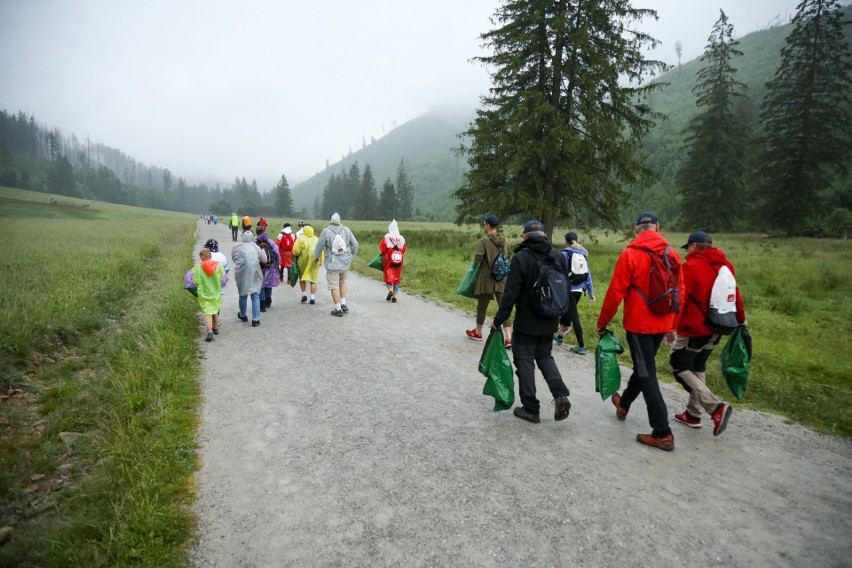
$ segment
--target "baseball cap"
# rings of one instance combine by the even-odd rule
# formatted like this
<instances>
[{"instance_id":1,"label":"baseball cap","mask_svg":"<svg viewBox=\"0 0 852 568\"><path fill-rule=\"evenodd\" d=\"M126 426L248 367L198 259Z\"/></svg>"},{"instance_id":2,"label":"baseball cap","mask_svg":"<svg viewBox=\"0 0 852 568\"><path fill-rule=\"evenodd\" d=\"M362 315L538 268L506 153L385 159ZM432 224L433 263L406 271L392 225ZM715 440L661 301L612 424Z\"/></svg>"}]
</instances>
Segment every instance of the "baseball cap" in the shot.
<instances>
[{"instance_id":1,"label":"baseball cap","mask_svg":"<svg viewBox=\"0 0 852 568\"><path fill-rule=\"evenodd\" d=\"M499 221L497 217L493 215L486 215L488 216L483 216L482 219L485 223L492 227L496 227L499 226Z\"/></svg>"},{"instance_id":2,"label":"baseball cap","mask_svg":"<svg viewBox=\"0 0 852 568\"><path fill-rule=\"evenodd\" d=\"M578 241L578 236L576 232L570 231L566 233L564 237L566 242Z\"/></svg>"},{"instance_id":3,"label":"baseball cap","mask_svg":"<svg viewBox=\"0 0 852 568\"><path fill-rule=\"evenodd\" d=\"M647 224L659 224L658 218L656 214L652 212L645 212L640 214L636 222L636 226Z\"/></svg>"},{"instance_id":4,"label":"baseball cap","mask_svg":"<svg viewBox=\"0 0 852 568\"><path fill-rule=\"evenodd\" d=\"M712 244L712 239L710 235L704 232L700 231L695 231L690 234L687 243L680 248L687 249L690 244L697 243L708 244Z\"/></svg>"},{"instance_id":5,"label":"baseball cap","mask_svg":"<svg viewBox=\"0 0 852 568\"><path fill-rule=\"evenodd\" d=\"M537 231L543 231L544 229L543 225L540 221L534 220L530 220L524 225L523 234L526 234Z\"/></svg>"}]
</instances>

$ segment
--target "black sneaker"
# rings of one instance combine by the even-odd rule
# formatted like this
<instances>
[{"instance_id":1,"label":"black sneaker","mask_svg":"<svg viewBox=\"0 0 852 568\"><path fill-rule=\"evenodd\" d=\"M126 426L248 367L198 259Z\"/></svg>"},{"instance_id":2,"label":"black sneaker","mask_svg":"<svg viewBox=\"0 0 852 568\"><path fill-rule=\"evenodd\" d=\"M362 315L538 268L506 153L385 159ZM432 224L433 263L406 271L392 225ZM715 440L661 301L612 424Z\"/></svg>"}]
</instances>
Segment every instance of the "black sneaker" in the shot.
<instances>
[{"instance_id":1,"label":"black sneaker","mask_svg":"<svg viewBox=\"0 0 852 568\"><path fill-rule=\"evenodd\" d=\"M344 313L349 312L349 309L346 304L342 304L341 307L341 309Z\"/></svg>"},{"instance_id":2,"label":"black sneaker","mask_svg":"<svg viewBox=\"0 0 852 568\"><path fill-rule=\"evenodd\" d=\"M260 320L252 320L251 324L253 328L254 327L258 327L260 324L261 323Z\"/></svg>"},{"instance_id":3,"label":"black sneaker","mask_svg":"<svg viewBox=\"0 0 852 568\"><path fill-rule=\"evenodd\" d=\"M513 412L516 417L526 420L533 423L540 423L540 418L539 414L530 412L524 406L520 406L514 408Z\"/></svg>"},{"instance_id":4,"label":"black sneaker","mask_svg":"<svg viewBox=\"0 0 852 568\"><path fill-rule=\"evenodd\" d=\"M312 299L308 302L312 305L316 304L315 303L315 299Z\"/></svg>"},{"instance_id":5,"label":"black sneaker","mask_svg":"<svg viewBox=\"0 0 852 568\"><path fill-rule=\"evenodd\" d=\"M341 310L334 309L329 313L333 316L342 317L344 314L345 313Z\"/></svg>"},{"instance_id":6,"label":"black sneaker","mask_svg":"<svg viewBox=\"0 0 852 568\"><path fill-rule=\"evenodd\" d=\"M266 306L264 305L260 307L260 311L262 312L266 312L267 310Z\"/></svg>"},{"instance_id":7,"label":"black sneaker","mask_svg":"<svg viewBox=\"0 0 852 568\"><path fill-rule=\"evenodd\" d=\"M249 318L248 317L247 315L240 315L239 312L237 316L240 321L247 322Z\"/></svg>"},{"instance_id":8,"label":"black sneaker","mask_svg":"<svg viewBox=\"0 0 852 568\"><path fill-rule=\"evenodd\" d=\"M392 291L388 291L386 298L386 301L390 302L393 296L393 292Z\"/></svg>"},{"instance_id":9,"label":"black sneaker","mask_svg":"<svg viewBox=\"0 0 852 568\"><path fill-rule=\"evenodd\" d=\"M303 296L301 300L301 303L306 303L308 300L307 296Z\"/></svg>"},{"instance_id":10,"label":"black sneaker","mask_svg":"<svg viewBox=\"0 0 852 568\"><path fill-rule=\"evenodd\" d=\"M205 341L209 342L213 341L214 335L214 334L212 331L207 333Z\"/></svg>"},{"instance_id":11,"label":"black sneaker","mask_svg":"<svg viewBox=\"0 0 852 568\"><path fill-rule=\"evenodd\" d=\"M391 301L393 303L397 303L397 297L395 296L394 295Z\"/></svg>"},{"instance_id":12,"label":"black sneaker","mask_svg":"<svg viewBox=\"0 0 852 568\"><path fill-rule=\"evenodd\" d=\"M571 408L571 404L567 396L561 396L553 399L553 403L555 406L554 416L554 420L559 421L563 420L568 417Z\"/></svg>"}]
</instances>

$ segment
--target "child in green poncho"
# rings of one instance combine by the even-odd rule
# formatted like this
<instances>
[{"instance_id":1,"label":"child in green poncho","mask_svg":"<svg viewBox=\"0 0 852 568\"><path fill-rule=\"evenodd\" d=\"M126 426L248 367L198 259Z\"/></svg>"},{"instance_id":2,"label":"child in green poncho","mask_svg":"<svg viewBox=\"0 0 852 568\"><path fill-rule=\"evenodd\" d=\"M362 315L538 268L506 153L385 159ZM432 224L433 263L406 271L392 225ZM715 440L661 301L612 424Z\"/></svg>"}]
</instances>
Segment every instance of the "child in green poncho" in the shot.
<instances>
[{"instance_id":1,"label":"child in green poncho","mask_svg":"<svg viewBox=\"0 0 852 568\"><path fill-rule=\"evenodd\" d=\"M211 253L210 249L202 248L199 254L201 262L192 268L192 278L197 288L197 296L200 308L204 317L207 335L206 341L212 341L214 335L218 335L219 323L219 313L221 305L221 298L222 280L226 278L224 270L221 264L211 259Z\"/></svg>"}]
</instances>

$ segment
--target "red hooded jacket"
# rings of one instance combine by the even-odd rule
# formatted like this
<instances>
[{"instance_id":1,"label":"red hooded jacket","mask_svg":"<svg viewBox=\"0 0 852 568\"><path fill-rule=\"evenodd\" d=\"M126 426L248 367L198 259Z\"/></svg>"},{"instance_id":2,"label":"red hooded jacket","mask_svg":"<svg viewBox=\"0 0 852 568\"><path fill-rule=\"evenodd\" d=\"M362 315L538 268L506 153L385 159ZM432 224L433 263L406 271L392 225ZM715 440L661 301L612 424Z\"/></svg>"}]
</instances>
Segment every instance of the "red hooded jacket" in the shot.
<instances>
[{"instance_id":1,"label":"red hooded jacket","mask_svg":"<svg viewBox=\"0 0 852 568\"><path fill-rule=\"evenodd\" d=\"M657 315L650 311L645 301L636 290L646 290L651 264L651 258L645 248L661 254L670 244L655 230L646 230L635 237L619 256L601 310L597 324L598 329L606 328L616 314L621 301L624 300L623 326L626 331L642 334L657 334L675 330L675 314ZM669 249L673 262L681 263L680 255L673 249ZM683 298L683 284L682 277L678 287Z\"/></svg>"},{"instance_id":2,"label":"red hooded jacket","mask_svg":"<svg viewBox=\"0 0 852 568\"><path fill-rule=\"evenodd\" d=\"M687 255L682 271L684 283L684 291L682 307L676 327L678 335L688 337L697 337L711 335L715 333L705 325L710 295L720 266L725 264L735 276L734 268L727 259L725 253L717 248L700 249ZM736 293L736 315L738 323L743 324L746 320L744 306L738 287Z\"/></svg>"}]
</instances>

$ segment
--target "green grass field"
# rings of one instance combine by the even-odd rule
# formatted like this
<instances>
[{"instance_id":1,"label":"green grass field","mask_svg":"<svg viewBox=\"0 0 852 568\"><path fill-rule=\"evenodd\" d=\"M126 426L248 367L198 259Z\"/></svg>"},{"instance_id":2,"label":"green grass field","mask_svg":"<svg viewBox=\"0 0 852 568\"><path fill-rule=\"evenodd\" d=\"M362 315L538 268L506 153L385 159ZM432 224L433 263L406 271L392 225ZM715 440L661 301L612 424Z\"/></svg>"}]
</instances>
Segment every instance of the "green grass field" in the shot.
<instances>
[{"instance_id":1,"label":"green grass field","mask_svg":"<svg viewBox=\"0 0 852 568\"><path fill-rule=\"evenodd\" d=\"M190 265L196 216L76 200L0 187L0 215L7 233L0 245L2 299L0 314L0 525L15 527L11 541L0 548L0 566L185 566L194 523L188 504L192 501L197 448L195 438L200 400L197 351L200 330L195 299L182 290L182 275ZM852 261L849 242L717 235L716 240L737 268L755 346L750 387L739 407L775 412L828 433L851 437L850 341ZM474 301L454 293L472 257L481 229L448 224L400 223L409 245L402 287L406 291L468 311L473 325ZM621 235L596 234L593 242L581 232L581 239L589 250L598 303L580 305L589 350L595 347L594 323L618 254L627 242ZM362 245L354 269L378 280L379 272L368 267L387 228L387 222L348 222ZM707 375L714 391L727 395L715 354ZM658 361L661 377L670 381L666 353L661 350ZM520 241L520 228L508 226L505 233L513 245ZM678 247L687 236L663 232ZM270 233L274 236L284 220L270 219ZM62 204L48 205L52 196ZM319 230L327 223L314 221Z\"/></svg>"}]
</instances>

